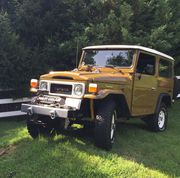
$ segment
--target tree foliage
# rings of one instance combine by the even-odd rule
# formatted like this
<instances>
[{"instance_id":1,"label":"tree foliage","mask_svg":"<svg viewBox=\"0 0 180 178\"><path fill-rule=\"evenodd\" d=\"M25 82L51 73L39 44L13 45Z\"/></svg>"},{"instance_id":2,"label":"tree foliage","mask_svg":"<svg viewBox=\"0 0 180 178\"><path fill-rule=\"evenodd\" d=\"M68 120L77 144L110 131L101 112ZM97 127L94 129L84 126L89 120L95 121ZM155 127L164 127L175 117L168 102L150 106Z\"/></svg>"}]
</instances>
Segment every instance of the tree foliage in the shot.
<instances>
[{"instance_id":1,"label":"tree foliage","mask_svg":"<svg viewBox=\"0 0 180 178\"><path fill-rule=\"evenodd\" d=\"M159 50L173 56L176 60L176 65L180 60L180 5L179 0L102 0L16 0L0 0L0 66L1 70L0 83L0 88L11 87L16 87L16 88L28 86L29 79L33 77L37 77L41 74L53 70L65 70L74 68L76 61L76 49L78 44L80 53L80 48L87 45L108 44L136 44L145 46ZM176 73L180 74L180 67L176 66Z\"/></svg>"}]
</instances>

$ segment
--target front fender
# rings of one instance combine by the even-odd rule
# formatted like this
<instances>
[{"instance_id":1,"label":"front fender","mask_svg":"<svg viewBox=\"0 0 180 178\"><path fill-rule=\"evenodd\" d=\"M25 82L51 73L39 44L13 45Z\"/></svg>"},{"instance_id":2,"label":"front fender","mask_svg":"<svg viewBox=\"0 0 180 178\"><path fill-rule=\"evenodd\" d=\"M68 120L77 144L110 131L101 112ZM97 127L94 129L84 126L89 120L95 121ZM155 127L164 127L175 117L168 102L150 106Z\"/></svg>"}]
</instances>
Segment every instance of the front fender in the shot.
<instances>
[{"instance_id":1,"label":"front fender","mask_svg":"<svg viewBox=\"0 0 180 178\"><path fill-rule=\"evenodd\" d=\"M117 90L103 89L105 90L101 90L96 94L86 94L85 93L84 98L91 99L102 99L106 97L111 94L123 94L125 93L121 90Z\"/></svg>"}]
</instances>

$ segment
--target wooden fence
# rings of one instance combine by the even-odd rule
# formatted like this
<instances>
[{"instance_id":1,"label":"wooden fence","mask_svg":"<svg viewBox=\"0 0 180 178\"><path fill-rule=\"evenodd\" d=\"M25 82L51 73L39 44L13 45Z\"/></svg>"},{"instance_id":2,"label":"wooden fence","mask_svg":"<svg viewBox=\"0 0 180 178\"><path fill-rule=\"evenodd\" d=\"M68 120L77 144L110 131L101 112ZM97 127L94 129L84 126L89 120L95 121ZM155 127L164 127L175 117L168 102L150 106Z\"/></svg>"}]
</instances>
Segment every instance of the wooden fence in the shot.
<instances>
[{"instance_id":1,"label":"wooden fence","mask_svg":"<svg viewBox=\"0 0 180 178\"><path fill-rule=\"evenodd\" d=\"M20 111L22 102L23 103L25 103L30 101L30 97L25 97L23 93L23 91L19 90L7 89L9 90L0 89L0 118L6 117L17 116L23 115L26 113L23 113Z\"/></svg>"},{"instance_id":2,"label":"wooden fence","mask_svg":"<svg viewBox=\"0 0 180 178\"><path fill-rule=\"evenodd\" d=\"M30 100L30 98L24 97L25 98L16 99L10 98L4 99L0 99L0 118L5 117L18 116L26 114L20 111L21 105L22 103L29 102Z\"/></svg>"}]
</instances>

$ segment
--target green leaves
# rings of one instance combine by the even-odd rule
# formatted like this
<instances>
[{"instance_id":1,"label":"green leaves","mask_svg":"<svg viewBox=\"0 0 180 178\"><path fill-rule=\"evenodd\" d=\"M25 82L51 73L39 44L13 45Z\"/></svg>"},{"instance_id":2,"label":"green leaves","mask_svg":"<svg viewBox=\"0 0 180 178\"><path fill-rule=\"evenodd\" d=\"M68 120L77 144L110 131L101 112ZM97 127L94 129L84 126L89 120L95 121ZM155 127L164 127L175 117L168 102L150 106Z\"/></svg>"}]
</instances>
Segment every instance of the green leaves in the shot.
<instances>
[{"instance_id":1,"label":"green leaves","mask_svg":"<svg viewBox=\"0 0 180 178\"><path fill-rule=\"evenodd\" d=\"M173 56L176 60L176 65L180 60L180 25L179 0L136 0L132 1L128 0L95 0L91 1L87 0L53 0L49 1L39 0L2 0L0 3L0 63L1 75L0 87L28 87L29 79L33 77L38 78L40 74L46 73L52 70L66 70L75 68L77 44L81 53L81 48L87 45L110 44L130 44L147 46L161 51ZM176 72L179 68L177 64Z\"/></svg>"}]
</instances>

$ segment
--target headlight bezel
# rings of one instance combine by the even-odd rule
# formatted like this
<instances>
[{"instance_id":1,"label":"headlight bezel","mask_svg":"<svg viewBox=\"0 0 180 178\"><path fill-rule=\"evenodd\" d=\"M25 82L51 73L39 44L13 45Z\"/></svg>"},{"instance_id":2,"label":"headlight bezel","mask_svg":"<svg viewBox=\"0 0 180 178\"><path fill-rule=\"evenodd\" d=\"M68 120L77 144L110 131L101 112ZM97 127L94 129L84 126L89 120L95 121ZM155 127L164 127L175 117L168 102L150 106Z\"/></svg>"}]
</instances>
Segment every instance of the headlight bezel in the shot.
<instances>
[{"instance_id":1,"label":"headlight bezel","mask_svg":"<svg viewBox=\"0 0 180 178\"><path fill-rule=\"evenodd\" d=\"M46 81L40 81L39 84L39 90L42 91L48 91L49 86L48 88L48 82Z\"/></svg>"},{"instance_id":2,"label":"headlight bezel","mask_svg":"<svg viewBox=\"0 0 180 178\"><path fill-rule=\"evenodd\" d=\"M79 97L83 95L84 93L84 88L83 84L77 83L78 84L74 84L73 89L73 93L74 95Z\"/></svg>"}]
</instances>

